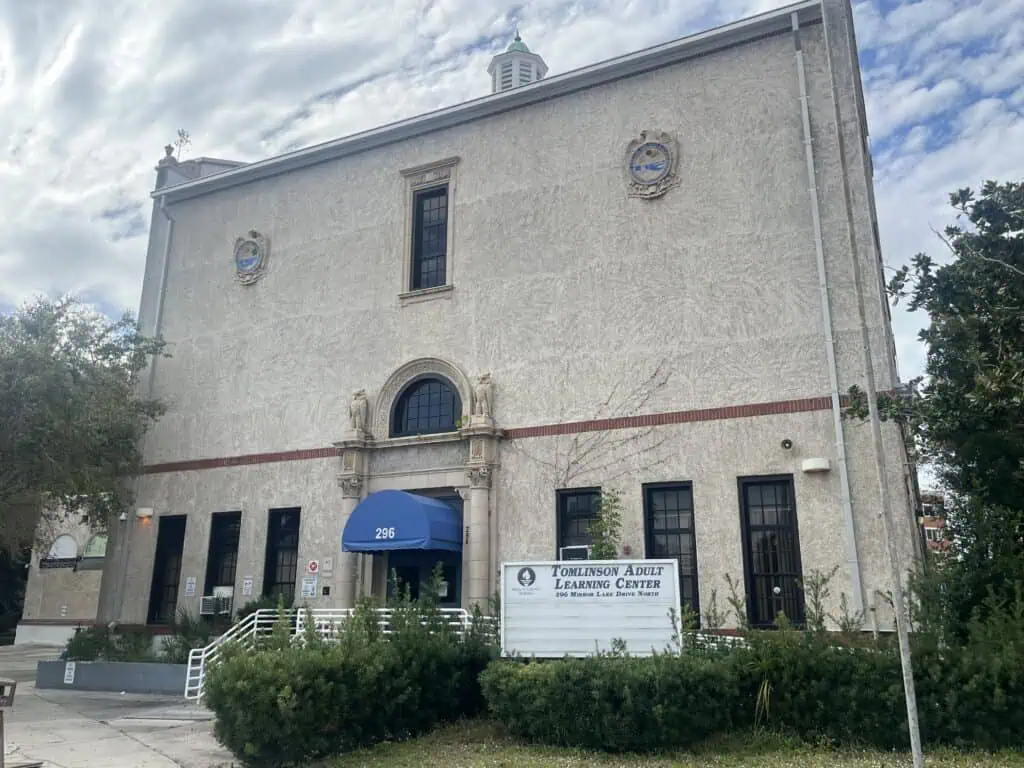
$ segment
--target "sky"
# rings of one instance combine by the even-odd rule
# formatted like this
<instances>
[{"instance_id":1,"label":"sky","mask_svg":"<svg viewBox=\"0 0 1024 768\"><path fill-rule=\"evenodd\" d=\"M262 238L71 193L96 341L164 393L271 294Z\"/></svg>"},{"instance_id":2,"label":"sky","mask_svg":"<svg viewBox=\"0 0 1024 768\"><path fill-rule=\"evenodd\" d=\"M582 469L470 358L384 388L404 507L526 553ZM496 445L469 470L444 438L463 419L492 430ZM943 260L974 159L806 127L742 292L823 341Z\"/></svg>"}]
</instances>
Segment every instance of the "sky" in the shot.
<instances>
[{"instance_id":1,"label":"sky","mask_svg":"<svg viewBox=\"0 0 1024 768\"><path fill-rule=\"evenodd\" d=\"M111 315L138 310L155 164L180 127L189 131L193 145L182 154L252 161L488 94L487 63L507 45L517 22L526 43L544 57L553 75L785 5L777 0L538 0L520 3L471 0L199 0L0 0L0 312L39 294L74 293ZM854 4L874 162L876 191L884 262L894 270L921 250L941 259L944 249L934 233L953 220L947 193L988 180L1024 179L1024 0L868 0ZM922 372L925 353L916 336L925 321L898 308L892 313L902 380Z\"/></svg>"}]
</instances>

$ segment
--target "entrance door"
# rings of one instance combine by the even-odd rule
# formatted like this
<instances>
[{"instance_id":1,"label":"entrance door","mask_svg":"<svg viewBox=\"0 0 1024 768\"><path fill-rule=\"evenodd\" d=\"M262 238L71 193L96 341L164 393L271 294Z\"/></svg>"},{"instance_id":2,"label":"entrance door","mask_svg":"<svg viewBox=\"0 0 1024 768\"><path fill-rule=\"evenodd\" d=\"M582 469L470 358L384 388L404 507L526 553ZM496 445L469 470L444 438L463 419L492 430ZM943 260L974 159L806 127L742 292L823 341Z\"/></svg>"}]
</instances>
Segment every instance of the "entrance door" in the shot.
<instances>
[{"instance_id":1,"label":"entrance door","mask_svg":"<svg viewBox=\"0 0 1024 768\"><path fill-rule=\"evenodd\" d=\"M186 515L159 517L159 523L147 621L152 624L165 624L174 619L176 610L186 524Z\"/></svg>"},{"instance_id":2,"label":"entrance door","mask_svg":"<svg viewBox=\"0 0 1024 768\"><path fill-rule=\"evenodd\" d=\"M461 608L462 553L443 550L393 550L388 553L387 594L390 599L395 595L394 575L397 576L401 590L407 585L412 599L417 599L429 581L434 567L440 562L442 570L442 592L439 596L439 605L443 608ZM463 510L463 499L450 491L441 493L412 491L440 501L452 507L461 514Z\"/></svg>"}]
</instances>

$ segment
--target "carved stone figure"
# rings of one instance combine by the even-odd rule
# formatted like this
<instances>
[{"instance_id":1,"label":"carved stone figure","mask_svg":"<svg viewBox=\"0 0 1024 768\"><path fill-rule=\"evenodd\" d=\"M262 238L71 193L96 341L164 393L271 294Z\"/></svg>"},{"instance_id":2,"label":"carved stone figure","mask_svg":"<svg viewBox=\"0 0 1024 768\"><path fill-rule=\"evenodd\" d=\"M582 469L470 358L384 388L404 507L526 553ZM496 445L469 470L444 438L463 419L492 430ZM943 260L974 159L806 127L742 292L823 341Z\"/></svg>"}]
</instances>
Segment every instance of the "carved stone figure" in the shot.
<instances>
[{"instance_id":1,"label":"carved stone figure","mask_svg":"<svg viewBox=\"0 0 1024 768\"><path fill-rule=\"evenodd\" d=\"M351 429L359 434L365 433L368 420L368 401L366 395L365 390L361 389L354 392L349 411Z\"/></svg>"},{"instance_id":2,"label":"carved stone figure","mask_svg":"<svg viewBox=\"0 0 1024 768\"><path fill-rule=\"evenodd\" d=\"M493 385L488 371L479 376L476 384L474 388L474 400L473 415L488 418L492 417L493 397Z\"/></svg>"}]
</instances>

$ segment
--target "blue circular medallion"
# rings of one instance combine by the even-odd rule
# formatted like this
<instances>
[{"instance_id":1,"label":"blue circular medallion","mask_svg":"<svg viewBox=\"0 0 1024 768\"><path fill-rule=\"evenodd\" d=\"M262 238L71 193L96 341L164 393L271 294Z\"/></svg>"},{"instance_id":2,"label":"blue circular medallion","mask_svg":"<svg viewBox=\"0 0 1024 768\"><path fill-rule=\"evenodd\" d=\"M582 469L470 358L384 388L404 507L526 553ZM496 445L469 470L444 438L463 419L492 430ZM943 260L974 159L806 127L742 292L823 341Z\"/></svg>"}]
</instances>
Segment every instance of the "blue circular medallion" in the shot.
<instances>
[{"instance_id":1,"label":"blue circular medallion","mask_svg":"<svg viewBox=\"0 0 1024 768\"><path fill-rule=\"evenodd\" d=\"M636 183L644 185L654 185L661 181L669 174L671 163L671 156L669 150L664 144L653 142L647 142L638 147L633 153L629 162L629 170L630 176Z\"/></svg>"}]
</instances>

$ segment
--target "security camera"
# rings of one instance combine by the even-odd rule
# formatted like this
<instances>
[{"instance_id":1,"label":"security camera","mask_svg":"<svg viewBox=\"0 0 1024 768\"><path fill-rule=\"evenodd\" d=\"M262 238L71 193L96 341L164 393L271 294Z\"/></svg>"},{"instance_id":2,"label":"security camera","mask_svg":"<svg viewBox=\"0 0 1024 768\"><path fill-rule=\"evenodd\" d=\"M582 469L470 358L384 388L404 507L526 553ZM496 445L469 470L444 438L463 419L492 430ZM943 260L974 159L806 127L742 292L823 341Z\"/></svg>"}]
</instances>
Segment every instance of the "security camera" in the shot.
<instances>
[{"instance_id":1,"label":"security camera","mask_svg":"<svg viewBox=\"0 0 1024 768\"><path fill-rule=\"evenodd\" d=\"M790 450L793 446L793 441L787 438L781 441L781 447L785 450Z\"/></svg>"}]
</instances>

